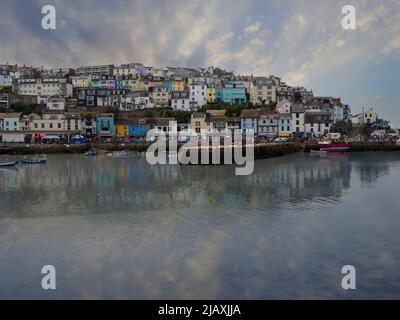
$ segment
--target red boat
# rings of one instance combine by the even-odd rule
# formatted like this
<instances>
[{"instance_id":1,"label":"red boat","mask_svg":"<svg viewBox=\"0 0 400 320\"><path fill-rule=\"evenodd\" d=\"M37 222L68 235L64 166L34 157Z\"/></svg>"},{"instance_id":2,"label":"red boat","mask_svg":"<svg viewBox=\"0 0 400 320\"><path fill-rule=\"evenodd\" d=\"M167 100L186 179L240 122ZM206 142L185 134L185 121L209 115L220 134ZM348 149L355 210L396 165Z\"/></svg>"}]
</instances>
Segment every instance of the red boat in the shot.
<instances>
[{"instance_id":1,"label":"red boat","mask_svg":"<svg viewBox=\"0 0 400 320\"><path fill-rule=\"evenodd\" d=\"M320 151L333 152L344 152L349 150L350 149L350 145L346 143L333 143L329 141L327 142L322 142L318 143L320 148Z\"/></svg>"}]
</instances>

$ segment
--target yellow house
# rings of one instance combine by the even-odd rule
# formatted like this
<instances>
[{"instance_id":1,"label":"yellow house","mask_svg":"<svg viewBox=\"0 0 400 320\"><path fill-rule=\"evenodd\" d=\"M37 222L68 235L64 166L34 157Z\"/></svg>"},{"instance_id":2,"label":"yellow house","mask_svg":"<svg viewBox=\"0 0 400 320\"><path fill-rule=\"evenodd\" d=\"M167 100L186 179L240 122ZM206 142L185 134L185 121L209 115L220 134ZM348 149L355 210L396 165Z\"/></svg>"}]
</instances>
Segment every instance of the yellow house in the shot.
<instances>
[{"instance_id":1,"label":"yellow house","mask_svg":"<svg viewBox=\"0 0 400 320\"><path fill-rule=\"evenodd\" d=\"M129 137L129 127L128 125L121 122L117 122L114 127L114 136L121 137Z\"/></svg>"},{"instance_id":2,"label":"yellow house","mask_svg":"<svg viewBox=\"0 0 400 320\"><path fill-rule=\"evenodd\" d=\"M215 87L207 87L206 94L206 101L207 103L211 103L215 102L216 98L216 92Z\"/></svg>"}]
</instances>

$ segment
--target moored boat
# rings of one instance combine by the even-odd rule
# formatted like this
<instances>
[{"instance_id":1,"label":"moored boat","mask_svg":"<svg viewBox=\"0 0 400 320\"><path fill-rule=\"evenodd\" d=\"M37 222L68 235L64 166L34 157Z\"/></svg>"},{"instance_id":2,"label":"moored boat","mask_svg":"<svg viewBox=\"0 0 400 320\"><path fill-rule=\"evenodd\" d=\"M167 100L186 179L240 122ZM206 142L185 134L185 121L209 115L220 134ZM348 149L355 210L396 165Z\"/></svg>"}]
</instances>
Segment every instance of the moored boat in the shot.
<instances>
[{"instance_id":1,"label":"moored boat","mask_svg":"<svg viewBox=\"0 0 400 320\"><path fill-rule=\"evenodd\" d=\"M333 143L329 141L324 141L326 142L322 142L318 143L319 147L320 147L320 151L331 152L344 152L349 150L350 149L350 145L346 143Z\"/></svg>"},{"instance_id":2,"label":"moored boat","mask_svg":"<svg viewBox=\"0 0 400 320\"><path fill-rule=\"evenodd\" d=\"M98 155L98 151L93 149L91 149L86 152L85 153L86 156L94 156Z\"/></svg>"},{"instance_id":3,"label":"moored boat","mask_svg":"<svg viewBox=\"0 0 400 320\"><path fill-rule=\"evenodd\" d=\"M17 165L18 161L12 161L8 162L0 163L0 167L11 167Z\"/></svg>"},{"instance_id":4,"label":"moored boat","mask_svg":"<svg viewBox=\"0 0 400 320\"><path fill-rule=\"evenodd\" d=\"M310 154L313 155L323 156L327 154L327 151L323 150L310 150Z\"/></svg>"},{"instance_id":5,"label":"moored boat","mask_svg":"<svg viewBox=\"0 0 400 320\"><path fill-rule=\"evenodd\" d=\"M26 158L22 159L21 162L23 164L42 164L47 163L47 157L45 155L38 157Z\"/></svg>"}]
</instances>

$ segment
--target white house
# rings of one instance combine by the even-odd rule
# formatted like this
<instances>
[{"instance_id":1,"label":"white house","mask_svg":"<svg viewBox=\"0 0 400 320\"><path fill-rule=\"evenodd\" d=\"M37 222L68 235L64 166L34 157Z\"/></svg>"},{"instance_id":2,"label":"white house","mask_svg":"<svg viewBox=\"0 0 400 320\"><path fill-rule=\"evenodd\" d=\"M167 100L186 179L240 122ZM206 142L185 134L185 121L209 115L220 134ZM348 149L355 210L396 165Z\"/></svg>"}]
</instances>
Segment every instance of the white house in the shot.
<instances>
[{"instance_id":1,"label":"white house","mask_svg":"<svg viewBox=\"0 0 400 320\"><path fill-rule=\"evenodd\" d=\"M171 98L171 106L173 110L190 111L190 92L189 90L186 90L182 91L172 91Z\"/></svg>"},{"instance_id":2,"label":"white house","mask_svg":"<svg viewBox=\"0 0 400 320\"><path fill-rule=\"evenodd\" d=\"M46 103L47 110L57 110L61 111L65 110L65 98L63 97L49 97L47 100L47 105Z\"/></svg>"},{"instance_id":3,"label":"white house","mask_svg":"<svg viewBox=\"0 0 400 320\"><path fill-rule=\"evenodd\" d=\"M205 83L197 82L193 82L190 86L190 101L197 104L198 107L203 107L206 103L206 95L207 87Z\"/></svg>"},{"instance_id":4,"label":"white house","mask_svg":"<svg viewBox=\"0 0 400 320\"><path fill-rule=\"evenodd\" d=\"M292 127L292 131L293 133L300 132L305 132L305 112L303 107L299 105L293 105L291 108L291 115L292 119L291 123Z\"/></svg>"},{"instance_id":5,"label":"white house","mask_svg":"<svg viewBox=\"0 0 400 320\"><path fill-rule=\"evenodd\" d=\"M17 90L18 94L22 95L53 96L57 96L72 97L73 91L72 83L68 83L66 78L24 78L22 79L18 79Z\"/></svg>"}]
</instances>

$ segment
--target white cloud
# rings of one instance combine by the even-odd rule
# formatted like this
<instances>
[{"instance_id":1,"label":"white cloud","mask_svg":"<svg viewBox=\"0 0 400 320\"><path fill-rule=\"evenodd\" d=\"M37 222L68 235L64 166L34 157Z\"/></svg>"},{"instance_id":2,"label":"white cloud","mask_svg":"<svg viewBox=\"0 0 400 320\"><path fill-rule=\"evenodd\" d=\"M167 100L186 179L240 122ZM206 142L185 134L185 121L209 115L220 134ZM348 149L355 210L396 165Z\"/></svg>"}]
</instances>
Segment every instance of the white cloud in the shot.
<instances>
[{"instance_id":1,"label":"white cloud","mask_svg":"<svg viewBox=\"0 0 400 320\"><path fill-rule=\"evenodd\" d=\"M260 23L259 21L249 25L243 30L247 33L254 33L260 30L261 25L261 21Z\"/></svg>"}]
</instances>

